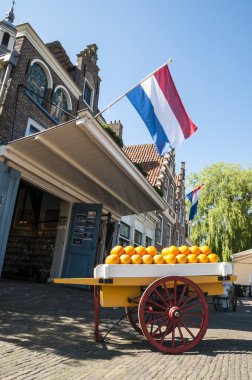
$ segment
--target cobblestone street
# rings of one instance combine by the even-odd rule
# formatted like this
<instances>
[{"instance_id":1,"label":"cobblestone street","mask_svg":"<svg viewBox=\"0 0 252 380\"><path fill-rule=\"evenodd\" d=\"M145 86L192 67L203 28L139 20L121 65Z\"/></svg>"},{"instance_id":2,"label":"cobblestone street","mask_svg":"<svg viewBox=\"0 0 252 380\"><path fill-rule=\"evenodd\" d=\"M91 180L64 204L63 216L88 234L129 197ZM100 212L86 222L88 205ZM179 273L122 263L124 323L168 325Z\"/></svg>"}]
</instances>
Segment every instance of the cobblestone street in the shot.
<instances>
[{"instance_id":1,"label":"cobblestone street","mask_svg":"<svg viewBox=\"0 0 252 380\"><path fill-rule=\"evenodd\" d=\"M237 312L215 312L213 306L209 304L210 314L210 322L208 331L202 342L193 351L179 355L165 355L155 351L144 338L136 333L124 318L112 331L103 343L93 343L93 306L92 291L49 284L43 284L15 281L2 281L0 283L0 380L26 380L43 379L58 380L71 379L75 380L84 379L94 380L99 379L181 379L196 380L200 379L225 380L239 379L244 380L252 379L252 300L239 299ZM124 309L101 309L101 329L104 334L124 313Z\"/></svg>"}]
</instances>

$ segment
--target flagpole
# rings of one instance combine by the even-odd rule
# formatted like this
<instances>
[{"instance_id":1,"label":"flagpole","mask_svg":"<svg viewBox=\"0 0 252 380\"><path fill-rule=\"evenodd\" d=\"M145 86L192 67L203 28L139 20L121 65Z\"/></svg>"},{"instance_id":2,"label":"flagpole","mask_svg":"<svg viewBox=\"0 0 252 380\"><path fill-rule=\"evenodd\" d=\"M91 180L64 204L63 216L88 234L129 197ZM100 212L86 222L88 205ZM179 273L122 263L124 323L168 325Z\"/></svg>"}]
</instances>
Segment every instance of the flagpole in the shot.
<instances>
[{"instance_id":1,"label":"flagpole","mask_svg":"<svg viewBox=\"0 0 252 380\"><path fill-rule=\"evenodd\" d=\"M164 66L169 64L169 63L173 62L172 58L169 58L166 62L159 67L147 76L142 80L135 85L129 90L122 95L114 101L111 103L105 108L93 117L93 119L95 119L116 103L122 99L125 96L133 90L139 85L146 80L151 76L154 74Z\"/></svg>"}]
</instances>

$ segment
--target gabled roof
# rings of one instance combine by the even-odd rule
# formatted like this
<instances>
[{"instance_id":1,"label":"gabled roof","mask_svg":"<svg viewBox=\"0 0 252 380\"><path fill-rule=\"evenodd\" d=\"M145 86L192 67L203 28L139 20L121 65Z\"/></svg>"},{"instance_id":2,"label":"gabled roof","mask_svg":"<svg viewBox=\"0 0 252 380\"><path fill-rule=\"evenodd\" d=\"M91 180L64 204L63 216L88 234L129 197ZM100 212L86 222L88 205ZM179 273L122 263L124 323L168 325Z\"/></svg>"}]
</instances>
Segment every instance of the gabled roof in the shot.
<instances>
[{"instance_id":1,"label":"gabled roof","mask_svg":"<svg viewBox=\"0 0 252 380\"><path fill-rule=\"evenodd\" d=\"M65 50L59 41L52 41L54 42L47 43L45 44L61 65L68 73L73 67L74 69L74 66L70 60L70 59Z\"/></svg>"},{"instance_id":2,"label":"gabled roof","mask_svg":"<svg viewBox=\"0 0 252 380\"><path fill-rule=\"evenodd\" d=\"M160 157L156 149L154 144L143 144L141 145L134 145L124 148L124 152L133 163L137 163L141 164L147 173L148 174L147 179L153 187L155 186L165 157Z\"/></svg>"}]
</instances>

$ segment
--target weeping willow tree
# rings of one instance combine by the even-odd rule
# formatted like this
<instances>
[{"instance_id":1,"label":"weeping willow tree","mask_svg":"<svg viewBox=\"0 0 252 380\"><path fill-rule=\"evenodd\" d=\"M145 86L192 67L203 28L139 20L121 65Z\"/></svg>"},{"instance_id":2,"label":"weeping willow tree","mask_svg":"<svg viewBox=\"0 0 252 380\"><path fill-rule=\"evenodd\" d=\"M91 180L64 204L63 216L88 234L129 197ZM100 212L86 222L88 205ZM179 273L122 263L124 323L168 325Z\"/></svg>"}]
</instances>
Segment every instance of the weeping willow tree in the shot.
<instances>
[{"instance_id":1,"label":"weeping willow tree","mask_svg":"<svg viewBox=\"0 0 252 380\"><path fill-rule=\"evenodd\" d=\"M206 244L210 246L213 252L218 253L224 261L229 261L232 254L248 249L252 247L252 169L243 169L240 165L234 164L226 164L222 162L205 168L198 174L192 173L187 180L191 189L201 183L205 183L201 190L197 213L193 221L191 231L191 238L194 243L198 245Z\"/></svg>"}]
</instances>

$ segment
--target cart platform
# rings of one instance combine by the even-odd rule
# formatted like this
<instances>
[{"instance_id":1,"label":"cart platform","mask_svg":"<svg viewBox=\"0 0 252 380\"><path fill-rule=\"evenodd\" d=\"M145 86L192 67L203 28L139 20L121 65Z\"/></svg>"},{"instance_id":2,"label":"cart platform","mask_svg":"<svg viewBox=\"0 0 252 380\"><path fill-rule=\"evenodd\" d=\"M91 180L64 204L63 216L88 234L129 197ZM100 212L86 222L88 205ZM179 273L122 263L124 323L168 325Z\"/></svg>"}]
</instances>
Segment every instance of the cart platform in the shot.
<instances>
[{"instance_id":1,"label":"cart platform","mask_svg":"<svg viewBox=\"0 0 252 380\"><path fill-rule=\"evenodd\" d=\"M94 336L96 341L100 341L98 316L99 310L99 302L102 307L125 307L128 319L133 328L139 333L145 335L146 339L157 349L165 353L180 353L190 350L202 339L207 329L209 316L206 295L220 295L224 293L223 282L232 282L236 280L231 263L223 263L191 264L112 264L102 264L94 268L94 278L55 278L50 280L58 284L94 286Z\"/></svg>"}]
</instances>

